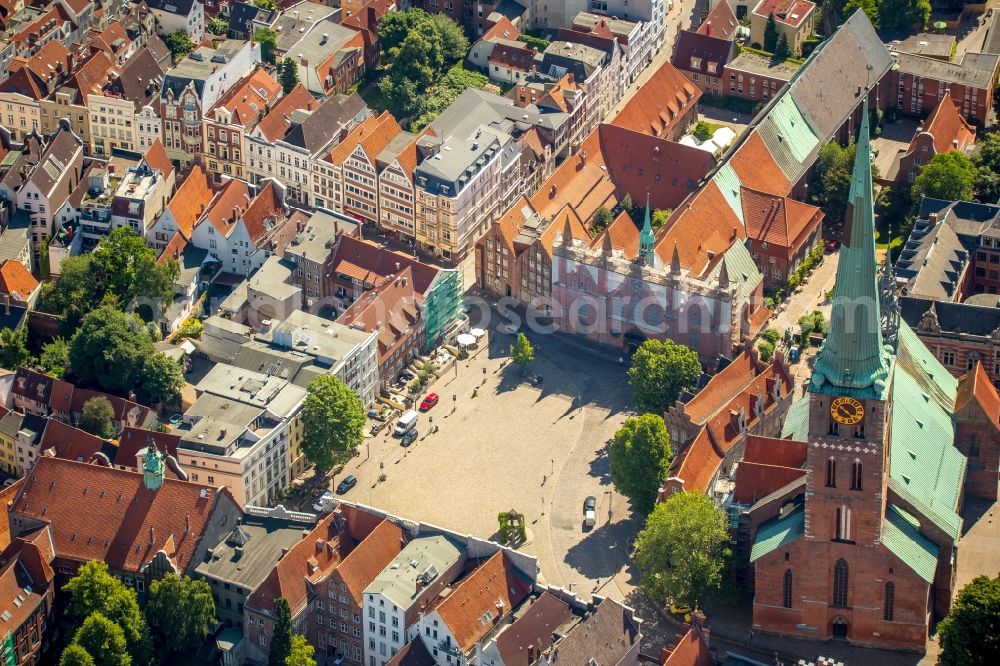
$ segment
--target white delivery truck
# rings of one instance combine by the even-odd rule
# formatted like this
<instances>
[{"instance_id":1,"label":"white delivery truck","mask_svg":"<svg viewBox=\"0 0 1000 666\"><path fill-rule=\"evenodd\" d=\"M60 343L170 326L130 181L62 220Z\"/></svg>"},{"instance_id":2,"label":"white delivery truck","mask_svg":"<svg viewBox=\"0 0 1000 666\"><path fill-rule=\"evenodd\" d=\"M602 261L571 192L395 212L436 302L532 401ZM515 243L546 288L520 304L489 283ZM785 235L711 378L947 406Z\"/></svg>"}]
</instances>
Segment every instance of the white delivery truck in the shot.
<instances>
[{"instance_id":1,"label":"white delivery truck","mask_svg":"<svg viewBox=\"0 0 1000 666\"><path fill-rule=\"evenodd\" d=\"M409 410L400 417L396 423L394 434L396 436L401 436L416 426L419 414L413 410Z\"/></svg>"}]
</instances>

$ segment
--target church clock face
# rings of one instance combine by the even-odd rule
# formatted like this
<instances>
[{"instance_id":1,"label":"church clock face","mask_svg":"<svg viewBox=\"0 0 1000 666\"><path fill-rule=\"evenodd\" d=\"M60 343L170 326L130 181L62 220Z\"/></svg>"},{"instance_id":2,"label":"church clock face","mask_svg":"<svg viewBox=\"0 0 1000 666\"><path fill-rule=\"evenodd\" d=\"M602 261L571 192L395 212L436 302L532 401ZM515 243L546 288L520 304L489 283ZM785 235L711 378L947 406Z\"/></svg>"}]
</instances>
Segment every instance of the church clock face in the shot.
<instances>
[{"instance_id":1,"label":"church clock face","mask_svg":"<svg viewBox=\"0 0 1000 666\"><path fill-rule=\"evenodd\" d=\"M841 424L848 425L853 425L859 423L862 419L864 415L864 407L862 403L854 398L846 397L840 397L833 400L831 404L831 414L834 420Z\"/></svg>"}]
</instances>

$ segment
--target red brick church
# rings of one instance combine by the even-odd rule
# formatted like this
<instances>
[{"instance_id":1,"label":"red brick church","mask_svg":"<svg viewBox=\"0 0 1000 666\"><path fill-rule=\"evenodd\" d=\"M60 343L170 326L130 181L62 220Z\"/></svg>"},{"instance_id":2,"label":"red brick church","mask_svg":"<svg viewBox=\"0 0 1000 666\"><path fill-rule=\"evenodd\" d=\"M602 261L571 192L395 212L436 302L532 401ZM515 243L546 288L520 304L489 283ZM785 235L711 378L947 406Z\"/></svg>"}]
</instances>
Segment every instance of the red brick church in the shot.
<instances>
[{"instance_id":1,"label":"red brick church","mask_svg":"<svg viewBox=\"0 0 1000 666\"><path fill-rule=\"evenodd\" d=\"M924 651L930 624L948 611L953 595L962 523L960 514L965 492L996 498L997 472L967 485L970 455L995 460L1000 446L1000 400L989 382L977 381L978 367L960 380L953 378L906 324L899 321L891 280L880 279L875 253L867 107L862 118L828 336L816 360L806 395L791 406L782 434L802 454L791 457L804 462L805 480L785 487L778 502L773 494L753 506L771 514L757 517L749 554L754 587L753 628L758 631L815 639L841 638L860 645Z\"/></svg>"}]
</instances>

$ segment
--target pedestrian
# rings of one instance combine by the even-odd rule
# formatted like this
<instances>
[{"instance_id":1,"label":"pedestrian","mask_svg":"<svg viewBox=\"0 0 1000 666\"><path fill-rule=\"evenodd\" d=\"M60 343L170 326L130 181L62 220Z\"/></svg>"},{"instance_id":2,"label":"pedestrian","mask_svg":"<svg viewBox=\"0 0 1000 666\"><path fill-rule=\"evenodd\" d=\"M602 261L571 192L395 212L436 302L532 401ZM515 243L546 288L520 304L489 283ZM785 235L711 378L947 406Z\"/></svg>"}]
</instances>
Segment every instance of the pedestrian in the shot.
<instances>
[{"instance_id":1,"label":"pedestrian","mask_svg":"<svg viewBox=\"0 0 1000 666\"><path fill-rule=\"evenodd\" d=\"M619 356L619 357L618 361L620 365L623 365L624 361L624 360L623 356Z\"/></svg>"}]
</instances>

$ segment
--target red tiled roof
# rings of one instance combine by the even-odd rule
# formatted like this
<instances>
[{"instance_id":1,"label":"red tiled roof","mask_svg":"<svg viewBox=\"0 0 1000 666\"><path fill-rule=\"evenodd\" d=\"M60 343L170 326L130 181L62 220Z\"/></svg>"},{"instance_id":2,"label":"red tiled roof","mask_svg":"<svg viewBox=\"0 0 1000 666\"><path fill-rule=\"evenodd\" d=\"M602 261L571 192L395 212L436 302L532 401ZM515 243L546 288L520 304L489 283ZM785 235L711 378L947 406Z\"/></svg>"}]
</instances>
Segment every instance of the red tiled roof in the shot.
<instances>
[{"instance_id":1,"label":"red tiled roof","mask_svg":"<svg viewBox=\"0 0 1000 666\"><path fill-rule=\"evenodd\" d=\"M692 625L684 636L680 638L677 644L665 658L661 658L662 666L712 666L713 662L708 644L697 625ZM723 1L721 5L727 5Z\"/></svg>"},{"instance_id":2,"label":"red tiled roof","mask_svg":"<svg viewBox=\"0 0 1000 666\"><path fill-rule=\"evenodd\" d=\"M47 405L55 411L69 413L74 390L73 384L21 366L16 372L14 383L11 390L12 394L22 396L29 400L37 401Z\"/></svg>"},{"instance_id":3,"label":"red tiled roof","mask_svg":"<svg viewBox=\"0 0 1000 666\"><path fill-rule=\"evenodd\" d=\"M363 605L362 595L364 590L382 571L402 549L404 534L399 527L387 520L382 520L376 528L362 540L360 544L344 558L337 568L340 579L347 587L358 607Z\"/></svg>"},{"instance_id":4,"label":"red tiled roof","mask_svg":"<svg viewBox=\"0 0 1000 666\"><path fill-rule=\"evenodd\" d=\"M256 128L266 140L273 142L282 138L291 126L289 119L292 113L297 110L315 111L321 105L301 83L290 92L282 97L259 123Z\"/></svg>"},{"instance_id":5,"label":"red tiled roof","mask_svg":"<svg viewBox=\"0 0 1000 666\"><path fill-rule=\"evenodd\" d=\"M0 518L0 550L5 549L11 542L11 538L9 520L7 516L7 509L19 491L24 481L22 477L10 485L4 488L0 489L0 509L4 513ZM4 408L0 418L10 412Z\"/></svg>"},{"instance_id":6,"label":"red tiled roof","mask_svg":"<svg viewBox=\"0 0 1000 666\"><path fill-rule=\"evenodd\" d=\"M526 45L518 46L513 44L497 43L489 57L489 63L525 72L530 71L533 64L534 51Z\"/></svg>"},{"instance_id":7,"label":"red tiled roof","mask_svg":"<svg viewBox=\"0 0 1000 666\"><path fill-rule=\"evenodd\" d=\"M718 2L701 23L697 30L697 34L707 35L728 40L734 39L739 23L733 11L728 2Z\"/></svg>"},{"instance_id":8,"label":"red tiled roof","mask_svg":"<svg viewBox=\"0 0 1000 666\"><path fill-rule=\"evenodd\" d=\"M721 371L714 375L702 389L684 405L683 411L694 424L704 424L710 416L718 411L737 393L752 382L758 373L760 368L751 350L745 350L736 357Z\"/></svg>"},{"instance_id":9,"label":"red tiled roof","mask_svg":"<svg viewBox=\"0 0 1000 666\"><path fill-rule=\"evenodd\" d=\"M822 213L819 208L777 195L762 192L743 187L741 191L742 207L747 237L787 249L789 257L798 248L796 241L816 227L822 220Z\"/></svg>"},{"instance_id":10,"label":"red tiled roof","mask_svg":"<svg viewBox=\"0 0 1000 666\"><path fill-rule=\"evenodd\" d=\"M773 13L777 22L796 27L800 26L808 15L814 9L815 5L807 0L761 0L752 12L765 18Z\"/></svg>"},{"instance_id":11,"label":"red tiled roof","mask_svg":"<svg viewBox=\"0 0 1000 666\"><path fill-rule=\"evenodd\" d=\"M791 185L758 133L754 131L746 139L728 161L729 166L734 170L742 185L763 192L785 195L790 191Z\"/></svg>"},{"instance_id":12,"label":"red tiled roof","mask_svg":"<svg viewBox=\"0 0 1000 666\"><path fill-rule=\"evenodd\" d=\"M377 244L345 235L341 235L329 261L333 271L347 274L374 284L382 277L395 274L406 267L412 267L414 286L418 294L424 294L437 274L438 268L420 262L416 257L382 248Z\"/></svg>"},{"instance_id":13,"label":"red tiled roof","mask_svg":"<svg viewBox=\"0 0 1000 666\"><path fill-rule=\"evenodd\" d=\"M564 234L567 224L569 225L573 238L585 241L589 240L589 234L580 217L572 206L566 206L553 217L551 224L540 234L539 242L548 254L551 255L554 240Z\"/></svg>"},{"instance_id":14,"label":"red tiled roof","mask_svg":"<svg viewBox=\"0 0 1000 666\"><path fill-rule=\"evenodd\" d=\"M472 573L463 579L444 600L436 606L436 611L455 639L460 651L467 652L503 618L522 602L531 591L530 584L523 579L503 551L498 551ZM493 620L487 623L482 622L485 613L490 613Z\"/></svg>"},{"instance_id":15,"label":"red tiled roof","mask_svg":"<svg viewBox=\"0 0 1000 666\"><path fill-rule=\"evenodd\" d=\"M954 150L963 151L975 141L975 128L965 121L947 89L944 95L932 113L927 122L924 130L933 136L935 152L942 153Z\"/></svg>"},{"instance_id":16,"label":"red tiled roof","mask_svg":"<svg viewBox=\"0 0 1000 666\"><path fill-rule=\"evenodd\" d=\"M156 492L146 489L142 474L44 456L38 459L11 508L11 512L51 525L57 557L78 562L102 559L112 568L137 573L162 549L181 573L187 571L210 520L223 496L238 507L227 490L167 478Z\"/></svg>"},{"instance_id":17,"label":"red tiled roof","mask_svg":"<svg viewBox=\"0 0 1000 666\"><path fill-rule=\"evenodd\" d=\"M231 114L231 124L246 127L253 127L267 109L280 95L282 88L264 68L259 68L236 84L216 105L213 109L227 109Z\"/></svg>"},{"instance_id":18,"label":"red tiled roof","mask_svg":"<svg viewBox=\"0 0 1000 666\"><path fill-rule=\"evenodd\" d=\"M84 462L92 462L95 454L101 452L103 446L110 445L104 440L85 431L73 427L54 419L48 419L46 426L40 442L40 450L44 452L49 449L55 449L56 456L69 460L74 460Z\"/></svg>"},{"instance_id":19,"label":"red tiled roof","mask_svg":"<svg viewBox=\"0 0 1000 666\"><path fill-rule=\"evenodd\" d=\"M168 177L173 171L173 164L167 155L163 146L159 138L156 138L146 152L144 156L145 162L152 168L160 171L164 178ZM191 174L198 170L194 169Z\"/></svg>"},{"instance_id":20,"label":"red tiled roof","mask_svg":"<svg viewBox=\"0 0 1000 666\"><path fill-rule=\"evenodd\" d=\"M482 35L481 40L485 42L490 42L499 39L515 40L521 35L517 29L506 16L501 15L500 19L488 30Z\"/></svg>"},{"instance_id":21,"label":"red tiled roof","mask_svg":"<svg viewBox=\"0 0 1000 666\"><path fill-rule=\"evenodd\" d=\"M29 617L38 611L43 602L42 595L38 592L44 592L46 586L54 577L48 563L41 558L38 548L32 543L18 539L0 555L4 563L0 569L0 610L6 626L19 627L27 621ZM45 572L39 580L30 574L32 570Z\"/></svg>"},{"instance_id":22,"label":"red tiled roof","mask_svg":"<svg viewBox=\"0 0 1000 666\"><path fill-rule=\"evenodd\" d=\"M748 435L744 456L744 462L751 462L768 465L776 465L797 468L805 465L807 452L805 443L792 440L782 439L752 435Z\"/></svg>"},{"instance_id":23,"label":"red tiled roof","mask_svg":"<svg viewBox=\"0 0 1000 666\"><path fill-rule=\"evenodd\" d=\"M734 501L739 504L750 505L793 482L804 477L806 473L805 469L768 465L744 461L739 465L734 490Z\"/></svg>"},{"instance_id":24,"label":"red tiled roof","mask_svg":"<svg viewBox=\"0 0 1000 666\"><path fill-rule=\"evenodd\" d=\"M114 461L116 465L136 468L138 454L148 448L150 441L156 444L159 449L172 456L177 457L177 446L180 440L180 436L172 433L166 433L134 427L126 426L120 436L117 454Z\"/></svg>"},{"instance_id":25,"label":"red tiled roof","mask_svg":"<svg viewBox=\"0 0 1000 666\"><path fill-rule=\"evenodd\" d=\"M602 248L606 237L610 236L612 248L621 249L627 259L633 259L638 256L639 248L639 238L640 230L627 212L622 211L616 219L601 233L591 241L591 248Z\"/></svg>"},{"instance_id":26,"label":"red tiled roof","mask_svg":"<svg viewBox=\"0 0 1000 666\"><path fill-rule=\"evenodd\" d=\"M180 231L176 231L173 235L159 255L157 261L160 264L166 264L170 258L178 259L184 252L189 242Z\"/></svg>"},{"instance_id":27,"label":"red tiled roof","mask_svg":"<svg viewBox=\"0 0 1000 666\"><path fill-rule=\"evenodd\" d=\"M81 65L67 83L68 86L77 89L84 98L82 102L86 103L86 94L99 94L102 88L107 82L107 77L114 65L111 57L103 51L97 51Z\"/></svg>"},{"instance_id":28,"label":"red tiled roof","mask_svg":"<svg viewBox=\"0 0 1000 666\"><path fill-rule=\"evenodd\" d=\"M58 78L68 75L70 67L70 53L60 41L52 40L43 45L39 52L29 59L14 58L9 67L9 76L0 86L0 90L18 92L39 101L47 96Z\"/></svg>"},{"instance_id":29,"label":"red tiled roof","mask_svg":"<svg viewBox=\"0 0 1000 666\"><path fill-rule=\"evenodd\" d=\"M981 362L977 361L974 368L960 379L956 398L955 411L964 410L969 403L974 400L980 407L983 412L995 426L1000 426L1000 396L990 381Z\"/></svg>"},{"instance_id":30,"label":"red tiled roof","mask_svg":"<svg viewBox=\"0 0 1000 666\"><path fill-rule=\"evenodd\" d=\"M232 179L225 183L220 191L216 194L204 215L204 220L208 221L223 237L228 237L236 225L241 213L247 205L249 200L249 190L245 181Z\"/></svg>"},{"instance_id":31,"label":"red tiled roof","mask_svg":"<svg viewBox=\"0 0 1000 666\"><path fill-rule=\"evenodd\" d=\"M712 444L707 427L702 427L692 441L675 458L672 462L669 476L682 479L684 491L689 492L706 493L709 489L709 485L724 458Z\"/></svg>"},{"instance_id":32,"label":"red tiled roof","mask_svg":"<svg viewBox=\"0 0 1000 666\"><path fill-rule=\"evenodd\" d=\"M612 125L655 136L663 136L687 110L696 105L702 94L701 89L694 85L667 60L660 67L647 82L640 87L626 105L612 121ZM720 1L719 6L724 5L728 7L726 3Z\"/></svg>"},{"instance_id":33,"label":"red tiled roof","mask_svg":"<svg viewBox=\"0 0 1000 666\"><path fill-rule=\"evenodd\" d=\"M268 180L266 185L250 203L246 210L241 215L252 242L257 243L268 233L268 227L266 221L271 218L276 225L278 216L284 218L284 213L282 204L279 198L277 189L273 180Z\"/></svg>"},{"instance_id":34,"label":"red tiled roof","mask_svg":"<svg viewBox=\"0 0 1000 666\"><path fill-rule=\"evenodd\" d=\"M744 239L744 228L713 179L680 209L675 211L659 234L654 248L662 261L669 266L676 248L681 265L697 276L705 274L712 267L710 253L715 257L721 256L736 242Z\"/></svg>"},{"instance_id":35,"label":"red tiled roof","mask_svg":"<svg viewBox=\"0 0 1000 666\"><path fill-rule=\"evenodd\" d=\"M414 284L412 267L408 266L396 275L394 279L382 278L382 283L364 293L337 319L339 323L369 332L375 331L378 336L378 349L379 365L383 364L407 338L405 334L414 332L410 329L420 318L420 309L417 302L417 294Z\"/></svg>"},{"instance_id":36,"label":"red tiled roof","mask_svg":"<svg viewBox=\"0 0 1000 666\"><path fill-rule=\"evenodd\" d=\"M331 151L330 155L323 159L340 167L360 144L368 156L369 162L374 166L379 152L402 130L390 112L386 111L377 117L369 115L360 123Z\"/></svg>"},{"instance_id":37,"label":"red tiled roof","mask_svg":"<svg viewBox=\"0 0 1000 666\"><path fill-rule=\"evenodd\" d=\"M213 195L208 176L202 165L196 165L174 194L167 206L172 215L180 233L189 239L195 223L213 199Z\"/></svg>"},{"instance_id":38,"label":"red tiled roof","mask_svg":"<svg viewBox=\"0 0 1000 666\"><path fill-rule=\"evenodd\" d=\"M20 262L9 258L0 265L0 294L9 294L14 301L26 303L39 287L41 285Z\"/></svg>"},{"instance_id":39,"label":"red tiled roof","mask_svg":"<svg viewBox=\"0 0 1000 666\"><path fill-rule=\"evenodd\" d=\"M153 410L147 407L118 396L88 389L76 388L73 392L71 406L71 411L75 413L81 413L86 402L94 398L104 398L109 402L113 410L115 420L134 426L144 424L154 415Z\"/></svg>"}]
</instances>

